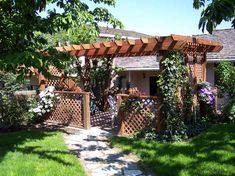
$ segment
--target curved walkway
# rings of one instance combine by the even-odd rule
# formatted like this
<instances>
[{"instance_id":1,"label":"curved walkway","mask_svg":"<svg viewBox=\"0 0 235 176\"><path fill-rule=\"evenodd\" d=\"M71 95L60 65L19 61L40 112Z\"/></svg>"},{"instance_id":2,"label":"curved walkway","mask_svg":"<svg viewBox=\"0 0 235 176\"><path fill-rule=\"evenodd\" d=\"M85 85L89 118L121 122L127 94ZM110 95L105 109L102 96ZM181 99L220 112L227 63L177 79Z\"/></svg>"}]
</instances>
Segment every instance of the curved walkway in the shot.
<instances>
[{"instance_id":1,"label":"curved walkway","mask_svg":"<svg viewBox=\"0 0 235 176\"><path fill-rule=\"evenodd\" d=\"M65 135L65 143L68 145L69 149L77 155L84 166L89 175L94 176L111 176L115 175L120 176L143 176L143 171L139 170L137 165L138 159L132 156L124 154L117 149L109 147L110 138L112 134L106 131L102 130L97 127L93 127L89 130L85 130L81 129L77 132L73 134Z\"/></svg>"}]
</instances>

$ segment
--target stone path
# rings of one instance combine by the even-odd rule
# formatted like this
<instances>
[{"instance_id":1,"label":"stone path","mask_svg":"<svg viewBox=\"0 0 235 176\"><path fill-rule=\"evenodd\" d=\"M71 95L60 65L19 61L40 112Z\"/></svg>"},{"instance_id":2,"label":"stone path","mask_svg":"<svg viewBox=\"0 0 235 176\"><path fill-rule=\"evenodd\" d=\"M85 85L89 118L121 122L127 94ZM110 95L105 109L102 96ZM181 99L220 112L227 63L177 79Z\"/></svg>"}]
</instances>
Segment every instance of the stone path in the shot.
<instances>
[{"instance_id":1,"label":"stone path","mask_svg":"<svg viewBox=\"0 0 235 176\"><path fill-rule=\"evenodd\" d=\"M144 176L143 171L139 170L137 165L138 159L132 156L123 154L119 149L110 148L109 144L110 138L112 134L106 131L100 129L96 127L93 127L89 130L85 130L81 129L77 132L73 134L65 135L65 142L68 146L71 151L77 154L80 160L83 164L89 175L94 176L111 176L115 175L120 176Z\"/></svg>"}]
</instances>

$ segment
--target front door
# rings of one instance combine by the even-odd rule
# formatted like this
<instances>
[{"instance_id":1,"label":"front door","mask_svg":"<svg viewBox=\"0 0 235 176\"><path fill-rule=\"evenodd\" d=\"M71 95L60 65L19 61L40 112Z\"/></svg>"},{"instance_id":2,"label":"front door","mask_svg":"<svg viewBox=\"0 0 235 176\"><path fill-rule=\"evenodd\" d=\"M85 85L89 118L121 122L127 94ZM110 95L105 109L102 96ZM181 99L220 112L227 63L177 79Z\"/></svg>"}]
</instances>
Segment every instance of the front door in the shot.
<instances>
[{"instance_id":1,"label":"front door","mask_svg":"<svg viewBox=\"0 0 235 176\"><path fill-rule=\"evenodd\" d=\"M157 96L158 92L158 90L157 83L156 83L159 77L157 76L151 76L153 77L149 77L150 89L150 96Z\"/></svg>"}]
</instances>

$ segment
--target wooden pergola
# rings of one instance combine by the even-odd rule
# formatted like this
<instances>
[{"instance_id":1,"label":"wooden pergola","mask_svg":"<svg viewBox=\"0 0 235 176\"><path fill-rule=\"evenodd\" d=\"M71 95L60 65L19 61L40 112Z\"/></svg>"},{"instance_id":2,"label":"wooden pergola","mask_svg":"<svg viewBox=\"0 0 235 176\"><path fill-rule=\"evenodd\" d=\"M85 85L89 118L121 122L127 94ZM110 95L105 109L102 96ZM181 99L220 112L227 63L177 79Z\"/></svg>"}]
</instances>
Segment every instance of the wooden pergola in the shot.
<instances>
[{"instance_id":1,"label":"wooden pergola","mask_svg":"<svg viewBox=\"0 0 235 176\"><path fill-rule=\"evenodd\" d=\"M77 57L85 56L85 67L90 68L90 59L97 58L111 58L122 57L145 56L158 55L162 56L169 51L175 51L173 50L181 51L185 56L186 60L185 60L188 67L192 85L198 82L198 80L205 81L206 61L206 52L219 52L223 48L220 43L204 39L194 37L175 35L169 35L171 36L166 36L147 38L143 38L135 40L129 40L129 39L117 41L106 42L90 44L74 45L59 47L55 48L60 52L65 52ZM72 98L61 101L63 106L70 107L74 108L73 107L76 103L73 102L77 101L75 94L79 94L75 83L71 80L66 80L63 73L54 67L52 66L49 71L52 73L53 79L46 80L43 76L40 78L42 82L40 85L42 89L49 85L65 84L72 92L66 92L66 94L70 94L76 99ZM83 119L86 122L84 126L88 128L90 123L90 101L89 94L88 92L84 99L83 97L84 111L85 115ZM135 116L134 120L138 118L142 118L142 121L134 121L135 125L131 126L130 122L121 117L121 129L124 129L125 125L129 126L129 133L131 128L136 128L136 124L142 124L144 117ZM161 130L162 123L162 119L160 114L161 110L161 104L157 98L157 111L156 118L158 118L157 125L157 129ZM58 112L55 117L56 119L60 118L56 116L61 116L62 121L67 118L67 114L58 107ZM81 104L79 104L76 112L81 112ZM119 107L121 104L121 99L119 98L117 103ZM50 84L45 83L50 81ZM87 81L89 84L89 77ZM66 95L65 98L69 96Z\"/></svg>"},{"instance_id":2,"label":"wooden pergola","mask_svg":"<svg viewBox=\"0 0 235 176\"><path fill-rule=\"evenodd\" d=\"M174 50L180 51L185 54L190 73L190 77L194 85L198 80L205 81L205 70L206 52L218 52L224 47L218 42L205 39L188 36L174 35L173 34L169 36L165 36L146 38L142 38L134 40L130 40L130 39L107 42L89 44L73 45L58 47L56 47L57 51L62 52L68 53L73 56L78 57L85 56L85 63L89 65L89 60L95 58L108 58L123 57L146 56L157 55L163 56L166 52ZM63 74L59 74L59 71L55 68L51 66L50 71L53 77L58 77L58 79L49 80L50 84L48 85L60 84L63 82L67 87L74 91L78 89L75 84L72 80L63 81L64 79ZM44 76L40 75L40 82L44 83L40 84L41 90L45 88L46 85ZM63 75L61 77L57 75Z\"/></svg>"}]
</instances>

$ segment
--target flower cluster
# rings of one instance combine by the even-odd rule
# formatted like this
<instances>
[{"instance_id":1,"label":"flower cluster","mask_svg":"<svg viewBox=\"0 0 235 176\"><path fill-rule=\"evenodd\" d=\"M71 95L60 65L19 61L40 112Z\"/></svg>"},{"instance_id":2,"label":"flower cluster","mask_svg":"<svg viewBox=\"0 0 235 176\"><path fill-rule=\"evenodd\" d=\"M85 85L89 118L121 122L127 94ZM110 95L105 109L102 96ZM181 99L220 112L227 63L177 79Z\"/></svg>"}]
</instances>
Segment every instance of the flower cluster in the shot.
<instances>
[{"instance_id":1,"label":"flower cluster","mask_svg":"<svg viewBox=\"0 0 235 176\"><path fill-rule=\"evenodd\" d=\"M198 95L200 101L202 101L211 106L214 106L215 102L215 95L212 89L211 83L210 85L208 82L204 82L206 83L201 83L199 86L197 91Z\"/></svg>"},{"instance_id":2,"label":"flower cluster","mask_svg":"<svg viewBox=\"0 0 235 176\"><path fill-rule=\"evenodd\" d=\"M35 113L40 116L42 116L42 115L51 111L53 107L54 101L59 98L54 92L55 91L55 87L51 86L48 87L43 91L39 94L39 101L36 108L31 109L30 111Z\"/></svg>"}]
</instances>

